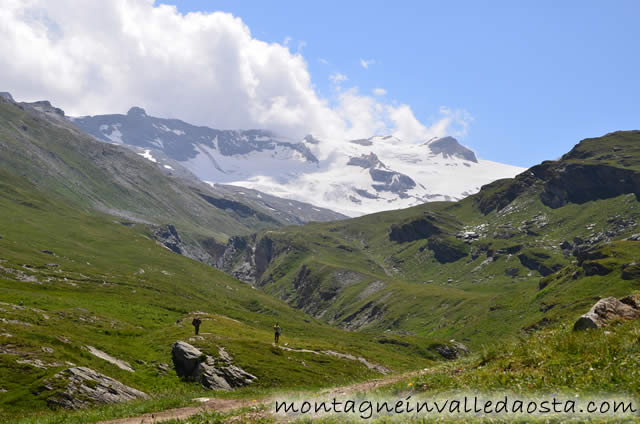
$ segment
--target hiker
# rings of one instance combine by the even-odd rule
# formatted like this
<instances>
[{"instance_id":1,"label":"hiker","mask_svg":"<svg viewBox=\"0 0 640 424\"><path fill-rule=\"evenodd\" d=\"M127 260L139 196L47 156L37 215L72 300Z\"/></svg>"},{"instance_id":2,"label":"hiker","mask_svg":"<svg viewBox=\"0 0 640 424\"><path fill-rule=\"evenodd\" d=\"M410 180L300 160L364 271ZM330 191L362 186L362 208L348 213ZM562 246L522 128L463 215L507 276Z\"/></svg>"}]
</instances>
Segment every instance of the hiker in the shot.
<instances>
[{"instance_id":1,"label":"hiker","mask_svg":"<svg viewBox=\"0 0 640 424\"><path fill-rule=\"evenodd\" d=\"M279 339L281 332L281 328L277 322L274 326L274 338L276 345L279 341Z\"/></svg>"},{"instance_id":2,"label":"hiker","mask_svg":"<svg viewBox=\"0 0 640 424\"><path fill-rule=\"evenodd\" d=\"M192 324L195 328L195 335L198 335L199 331L199 328L202 322L198 317L197 317L193 319Z\"/></svg>"}]
</instances>

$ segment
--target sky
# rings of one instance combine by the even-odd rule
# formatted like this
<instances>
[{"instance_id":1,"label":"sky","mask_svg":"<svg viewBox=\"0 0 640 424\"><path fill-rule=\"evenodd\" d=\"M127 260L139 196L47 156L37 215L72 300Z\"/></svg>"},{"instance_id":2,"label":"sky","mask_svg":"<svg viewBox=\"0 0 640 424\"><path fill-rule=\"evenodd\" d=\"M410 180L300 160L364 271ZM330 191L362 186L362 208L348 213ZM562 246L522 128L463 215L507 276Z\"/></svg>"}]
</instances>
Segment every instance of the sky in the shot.
<instances>
[{"instance_id":1,"label":"sky","mask_svg":"<svg viewBox=\"0 0 640 424\"><path fill-rule=\"evenodd\" d=\"M335 141L391 133L413 144L436 136L453 135L483 158L525 167L559 157L583 138L599 136L615 130L640 129L640 33L638 1L508 1L332 1L312 2L290 1L111 0L103 3L79 0L0 0L0 91L9 91L19 100L48 99L72 115L123 113L134 104L145 108L149 114L220 128L267 128L295 139L308 133Z\"/></svg>"}]
</instances>

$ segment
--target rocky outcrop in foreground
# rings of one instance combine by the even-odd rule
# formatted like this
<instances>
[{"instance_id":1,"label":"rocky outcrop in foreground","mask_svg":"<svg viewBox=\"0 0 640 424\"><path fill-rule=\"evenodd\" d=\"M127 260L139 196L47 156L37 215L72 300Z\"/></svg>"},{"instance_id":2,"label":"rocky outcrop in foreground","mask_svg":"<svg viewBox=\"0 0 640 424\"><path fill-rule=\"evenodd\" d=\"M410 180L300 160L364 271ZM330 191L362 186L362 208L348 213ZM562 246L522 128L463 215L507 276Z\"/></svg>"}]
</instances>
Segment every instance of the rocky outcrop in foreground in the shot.
<instances>
[{"instance_id":1,"label":"rocky outcrop in foreground","mask_svg":"<svg viewBox=\"0 0 640 424\"><path fill-rule=\"evenodd\" d=\"M120 382L86 367L74 367L63 370L45 383L44 389L51 391L58 390L55 394L48 399L49 406L53 408L79 409L98 404L112 404L140 399L146 399L150 396L145 393L125 385Z\"/></svg>"},{"instance_id":2,"label":"rocky outcrop in foreground","mask_svg":"<svg viewBox=\"0 0 640 424\"><path fill-rule=\"evenodd\" d=\"M200 350L189 344L178 340L173 346L172 351L172 356L175 369L178 376L182 377L188 380L199 381L203 387L210 389L215 389L230 390L236 387L241 387L252 383L258 378L253 375L232 364L230 355L220 348L218 358L214 358L201 352Z\"/></svg>"},{"instance_id":3,"label":"rocky outcrop in foreground","mask_svg":"<svg viewBox=\"0 0 640 424\"><path fill-rule=\"evenodd\" d=\"M614 297L610 297L599 300L591 309L590 311L579 318L574 325L574 330L583 330L600 328L605 326L612 321L623 320L634 320L640 318L640 295L631 295L623 298L619 300Z\"/></svg>"}]
</instances>

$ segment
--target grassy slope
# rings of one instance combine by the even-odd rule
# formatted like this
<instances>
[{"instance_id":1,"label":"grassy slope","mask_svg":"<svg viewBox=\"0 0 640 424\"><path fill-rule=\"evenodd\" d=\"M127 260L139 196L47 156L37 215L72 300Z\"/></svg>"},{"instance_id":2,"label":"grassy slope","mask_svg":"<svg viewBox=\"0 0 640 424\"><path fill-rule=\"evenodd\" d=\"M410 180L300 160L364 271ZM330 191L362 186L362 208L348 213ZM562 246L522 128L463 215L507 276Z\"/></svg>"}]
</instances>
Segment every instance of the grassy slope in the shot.
<instances>
[{"instance_id":1,"label":"grassy slope","mask_svg":"<svg viewBox=\"0 0 640 424\"><path fill-rule=\"evenodd\" d=\"M397 346L378 344L374 335L347 332L329 327L274 299L210 267L172 253L146 237L142 228L119 225L110 217L81 212L37 191L31 183L0 170L0 236L0 319L0 387L9 391L0 395L0 422L47 409L46 398L50 393L40 389L44 380L72 363L93 368L127 384L152 394L173 397L182 392L198 392L197 385L182 383L171 370L167 375L158 371L157 364L171 363L170 351L173 341L188 339L192 334L189 315L200 310L206 317L202 329L204 340L194 340L193 344L215 356L220 345L234 356L236 363L260 378L253 390L273 388L319 387L378 376L357 362L310 354L286 352L271 347L273 322L278 320L284 328L283 341L291 346L318 350L329 349L356 354L399 371L430 362L415 352L398 351ZM91 345L131 364L136 371L132 374L91 355L82 347ZM52 366L42 369L16 361L38 359ZM53 353L43 351L42 347L52 347ZM162 406L172 405L168 399Z\"/></svg>"},{"instance_id":2,"label":"grassy slope","mask_svg":"<svg viewBox=\"0 0 640 424\"><path fill-rule=\"evenodd\" d=\"M229 236L248 233L282 225L278 218L268 215L269 211L247 208L251 213L242 213L227 209L223 210L209 204L197 193L204 193L214 198L219 198L206 184L193 180L171 176L154 164L125 148L98 141L83 133L66 120L39 112L26 105L19 105L0 98L0 168L29 179L40 189L83 210L96 209L114 214L128 220L158 224L174 224L180 233L191 239L201 240L212 237L219 241L226 240Z\"/></svg>"},{"instance_id":3,"label":"grassy slope","mask_svg":"<svg viewBox=\"0 0 640 424\"><path fill-rule=\"evenodd\" d=\"M573 399L576 403L576 412L585 405L585 399L605 399L632 400L634 408L638 409L640 366L640 322L614 322L606 328L584 332L573 332L569 326L546 329L531 335L524 336L510 342L485 346L475 354L430 368L427 372L366 393L352 393L339 397L338 401L354 400L384 400L395 406L395 401L407 399L442 403L444 399L460 399L464 396L485 395L490 399L501 400L506 393L512 401L540 398L548 401L554 397L562 400ZM536 417L530 416L505 418L498 416L465 417L458 415L418 418L403 416L380 418L374 417L365 421L382 424L394 422L445 423L563 423L567 422L626 423L639 422L640 418L627 416L607 417L596 413L588 419L569 415ZM222 414L217 412L202 413L188 419L170 421L176 424L208 424L243 421L269 423L275 420L268 414L274 411L272 404L261 414L250 409L242 409ZM316 419L313 422L328 424L363 421L355 419L357 412ZM312 422L310 418L298 419L291 417L291 422L302 423ZM299 398L313 401L314 397L309 395Z\"/></svg>"},{"instance_id":4,"label":"grassy slope","mask_svg":"<svg viewBox=\"0 0 640 424\"><path fill-rule=\"evenodd\" d=\"M586 239L599 233L619 230L617 222L626 221L632 223L610 237L619 240L638 231L640 204L633 193L554 208L543 205L539 196L543 189L541 181L533 183L503 208L483 214L478 208L478 203L500 197L514 185L510 179L484 187L480 194L456 203L431 203L404 210L380 213L342 222L315 224L264 233L277 246L290 246L272 262L260 280L265 290L331 323L349 327L355 314L366 315L372 302L384 310L382 317L364 326L369 329L390 330L396 334L413 334L438 339L455 337L476 346L498 337L515 334L523 329L538 328L554 321L580 316L599 296L626 294L638 286L638 279L621 280L621 268L640 256L640 242L617 242L609 247L608 259L600 260L612 271L607 275L586 276L573 257L562 251L560 244L577 236ZM586 164L618 166L622 169L635 169L640 162L640 132L622 132L583 142L565 157L568 163L576 163L578 156ZM405 242L390 241L389 234L393 227L421 219L431 215L443 234L431 237L465 252L465 256L453 262L443 263L435 257L428 238ZM543 277L539 269L530 269L521 262L520 255L533 258L549 269L563 268L558 274L547 278L552 283L540 292L539 285ZM293 288L303 265L309 270L308 285L314 288L304 296L319 301L306 305ZM461 230L475 230L481 237L467 245L454 236ZM341 287L339 276L347 270L358 272L360 280ZM322 293L326 299L332 292L338 295L322 302ZM615 152L615 160L602 152ZM374 286L385 286L369 295Z\"/></svg>"}]
</instances>

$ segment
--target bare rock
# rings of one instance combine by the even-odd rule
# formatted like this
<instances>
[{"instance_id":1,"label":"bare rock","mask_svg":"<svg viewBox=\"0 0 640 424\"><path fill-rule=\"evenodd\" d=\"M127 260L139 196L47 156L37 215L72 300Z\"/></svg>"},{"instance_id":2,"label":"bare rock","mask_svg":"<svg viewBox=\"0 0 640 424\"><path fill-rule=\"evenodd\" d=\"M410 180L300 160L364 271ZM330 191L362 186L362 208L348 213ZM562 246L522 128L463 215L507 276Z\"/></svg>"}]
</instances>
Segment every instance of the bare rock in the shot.
<instances>
[{"instance_id":1,"label":"bare rock","mask_svg":"<svg viewBox=\"0 0 640 424\"><path fill-rule=\"evenodd\" d=\"M232 364L230 355L221 347L219 352L220 356L217 359L203 353L198 349L191 345L182 341L177 341L173 346L172 351L172 355L174 366L178 375L188 380L197 381L201 383L204 388L215 389L230 390L236 387L241 387L253 383L257 377Z\"/></svg>"},{"instance_id":2,"label":"bare rock","mask_svg":"<svg viewBox=\"0 0 640 424\"><path fill-rule=\"evenodd\" d=\"M143 392L125 385L114 379L85 367L76 367L66 369L55 375L52 379L48 380L43 389L57 392L47 400L49 405L54 408L61 407L67 409L81 409L96 404L112 404L140 399L146 399L150 396Z\"/></svg>"},{"instance_id":3,"label":"bare rock","mask_svg":"<svg viewBox=\"0 0 640 424\"><path fill-rule=\"evenodd\" d=\"M434 350L441 356L446 359L450 360L454 360L461 356L468 354L470 351L468 347L462 343L451 339L448 343L438 343L429 347Z\"/></svg>"},{"instance_id":4,"label":"bare rock","mask_svg":"<svg viewBox=\"0 0 640 424\"><path fill-rule=\"evenodd\" d=\"M574 325L574 330L583 330L600 328L606 325L613 320L632 320L640 318L640 310L637 306L640 302L640 297L636 295L623 298L624 302L619 300L614 297L610 297L600 300L592 307L590 311L579 318Z\"/></svg>"}]
</instances>

